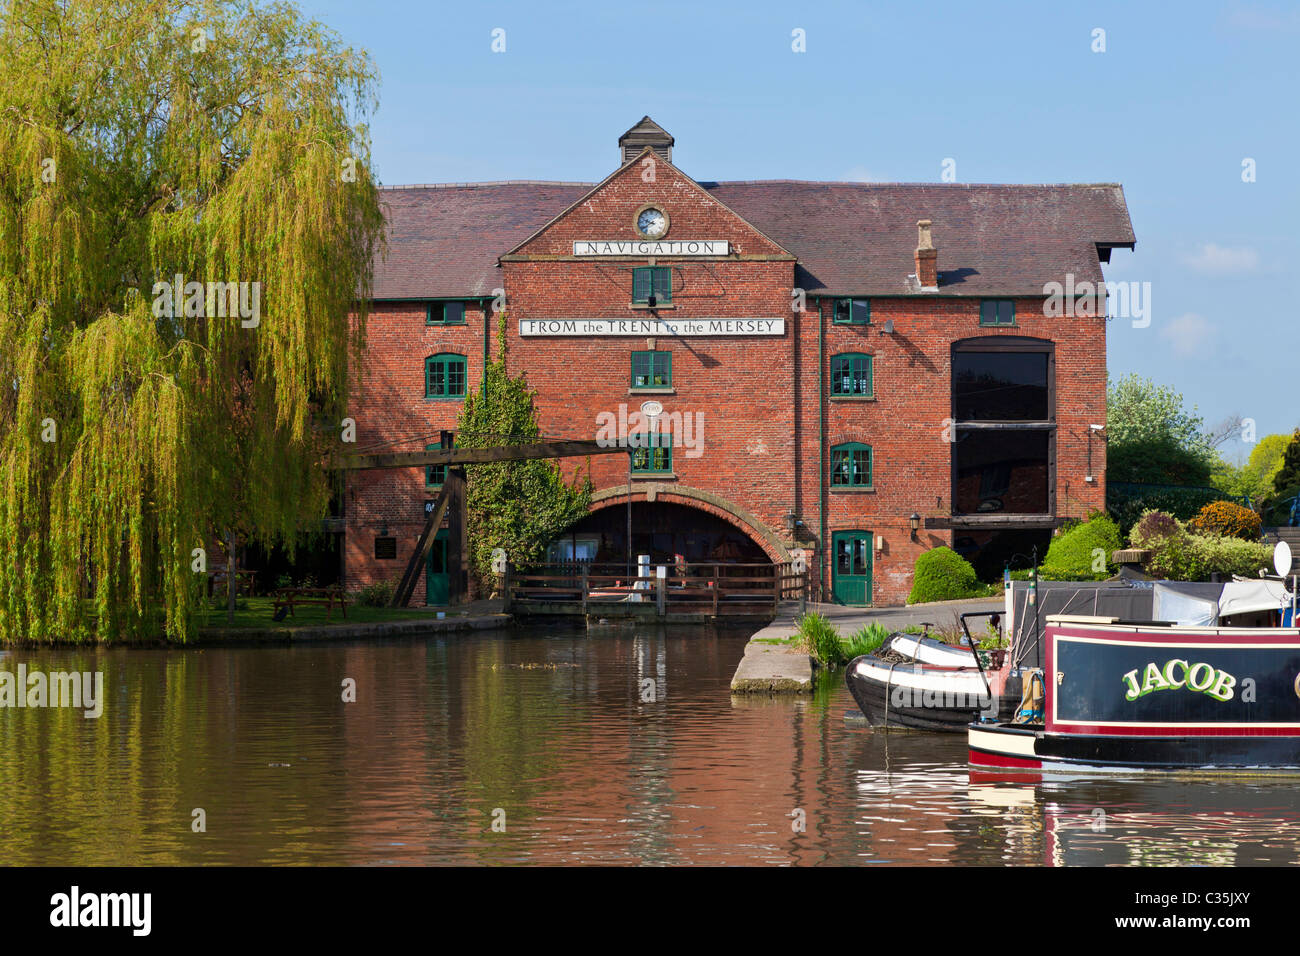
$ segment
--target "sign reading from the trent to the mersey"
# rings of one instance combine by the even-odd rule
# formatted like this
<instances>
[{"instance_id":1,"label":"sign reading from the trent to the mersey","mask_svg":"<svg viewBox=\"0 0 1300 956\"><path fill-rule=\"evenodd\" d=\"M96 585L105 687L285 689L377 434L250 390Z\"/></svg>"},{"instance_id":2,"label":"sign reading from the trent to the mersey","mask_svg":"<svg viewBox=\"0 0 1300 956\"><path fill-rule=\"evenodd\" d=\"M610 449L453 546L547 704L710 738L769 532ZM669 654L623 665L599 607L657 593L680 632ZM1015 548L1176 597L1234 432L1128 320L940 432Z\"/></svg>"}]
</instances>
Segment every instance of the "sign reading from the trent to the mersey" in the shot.
<instances>
[{"instance_id":1,"label":"sign reading from the trent to the mersey","mask_svg":"<svg viewBox=\"0 0 1300 956\"><path fill-rule=\"evenodd\" d=\"M573 242L573 256L727 256L729 252L729 242L725 240L587 240Z\"/></svg>"},{"instance_id":2,"label":"sign reading from the trent to the mersey","mask_svg":"<svg viewBox=\"0 0 1300 956\"><path fill-rule=\"evenodd\" d=\"M520 319L519 328L520 336L575 336L598 337L633 336L777 336L784 334L784 318L691 318L674 319L654 318L594 319Z\"/></svg>"}]
</instances>

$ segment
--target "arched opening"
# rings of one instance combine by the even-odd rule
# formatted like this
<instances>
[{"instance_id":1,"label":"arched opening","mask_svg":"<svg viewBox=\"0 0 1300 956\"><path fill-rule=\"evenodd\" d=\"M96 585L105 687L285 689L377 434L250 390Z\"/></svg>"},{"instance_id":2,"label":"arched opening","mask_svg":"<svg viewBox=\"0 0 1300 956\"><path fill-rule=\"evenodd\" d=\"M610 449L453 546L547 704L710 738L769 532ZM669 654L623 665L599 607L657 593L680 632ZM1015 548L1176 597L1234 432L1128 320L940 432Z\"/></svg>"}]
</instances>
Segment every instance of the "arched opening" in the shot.
<instances>
[{"instance_id":1,"label":"arched opening","mask_svg":"<svg viewBox=\"0 0 1300 956\"><path fill-rule=\"evenodd\" d=\"M649 554L652 563L673 563L679 554L689 563L766 563L772 560L763 547L736 525L704 510L675 502L634 500L631 505L632 555ZM579 561L601 564L625 562L628 552L626 545L628 512L625 500L595 510L577 522L548 545L547 563L558 564Z\"/></svg>"}]
</instances>

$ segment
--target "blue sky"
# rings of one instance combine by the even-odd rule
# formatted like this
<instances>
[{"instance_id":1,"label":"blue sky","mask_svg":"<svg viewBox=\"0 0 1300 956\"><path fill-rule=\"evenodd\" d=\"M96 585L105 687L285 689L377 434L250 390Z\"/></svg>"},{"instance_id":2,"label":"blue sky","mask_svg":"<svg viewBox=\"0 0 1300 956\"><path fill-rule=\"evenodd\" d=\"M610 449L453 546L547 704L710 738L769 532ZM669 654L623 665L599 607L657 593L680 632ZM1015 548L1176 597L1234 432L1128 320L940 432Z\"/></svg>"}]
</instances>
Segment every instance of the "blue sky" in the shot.
<instances>
[{"instance_id":1,"label":"blue sky","mask_svg":"<svg viewBox=\"0 0 1300 956\"><path fill-rule=\"evenodd\" d=\"M300 7L373 56L383 78L371 135L379 180L387 184L523 179L597 181L617 166L616 136L647 113L675 136L674 163L696 179L939 181L943 160L953 158L960 182L1121 182L1139 243L1134 252L1116 250L1106 278L1151 283L1152 322L1142 329L1123 319L1110 322L1108 363L1113 378L1133 371L1179 389L1211 426L1232 414L1254 418L1260 436L1300 425L1300 311L1290 286L1300 252L1300 2L948 3L426 3L391 0L301 0ZM806 31L806 53L791 52L794 29ZM1255 160L1256 182L1242 182L1242 162ZM505 53L491 51L495 28L505 30ZM1096 28L1105 30L1105 52L1092 52ZM1250 446L1232 442L1223 451L1239 458Z\"/></svg>"}]
</instances>

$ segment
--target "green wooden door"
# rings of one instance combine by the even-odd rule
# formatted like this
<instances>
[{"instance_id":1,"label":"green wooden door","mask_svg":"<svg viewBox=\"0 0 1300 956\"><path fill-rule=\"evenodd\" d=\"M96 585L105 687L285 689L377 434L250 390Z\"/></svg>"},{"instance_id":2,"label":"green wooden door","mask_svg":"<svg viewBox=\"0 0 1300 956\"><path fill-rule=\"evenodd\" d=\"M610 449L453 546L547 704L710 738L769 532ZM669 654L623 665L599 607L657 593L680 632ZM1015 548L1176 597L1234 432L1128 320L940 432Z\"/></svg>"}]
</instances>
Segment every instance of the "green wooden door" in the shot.
<instances>
[{"instance_id":1,"label":"green wooden door","mask_svg":"<svg viewBox=\"0 0 1300 956\"><path fill-rule=\"evenodd\" d=\"M426 575L426 604L436 606L444 606L449 603L450 581L447 565L447 529L441 529L437 533L429 551Z\"/></svg>"},{"instance_id":2,"label":"green wooden door","mask_svg":"<svg viewBox=\"0 0 1300 956\"><path fill-rule=\"evenodd\" d=\"M833 597L836 602L848 605L870 605L872 601L872 549L873 533L868 531L841 531L833 533Z\"/></svg>"}]
</instances>

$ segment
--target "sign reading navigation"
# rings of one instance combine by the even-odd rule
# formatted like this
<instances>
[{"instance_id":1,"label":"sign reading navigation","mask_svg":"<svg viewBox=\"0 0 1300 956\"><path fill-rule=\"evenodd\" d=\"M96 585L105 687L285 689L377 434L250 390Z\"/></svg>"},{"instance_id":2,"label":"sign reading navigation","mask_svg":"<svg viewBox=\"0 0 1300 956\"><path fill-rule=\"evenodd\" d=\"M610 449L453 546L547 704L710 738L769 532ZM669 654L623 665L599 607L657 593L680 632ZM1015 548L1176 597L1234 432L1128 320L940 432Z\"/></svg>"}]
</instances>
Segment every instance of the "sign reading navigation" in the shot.
<instances>
[{"instance_id":1,"label":"sign reading navigation","mask_svg":"<svg viewBox=\"0 0 1300 956\"><path fill-rule=\"evenodd\" d=\"M588 240L573 242L573 256L729 256L729 242L725 240L610 240Z\"/></svg>"},{"instance_id":2,"label":"sign reading navigation","mask_svg":"<svg viewBox=\"0 0 1300 956\"><path fill-rule=\"evenodd\" d=\"M783 318L654 318L594 319L520 319L519 332L521 336L567 336L590 337L645 336L782 336L785 330Z\"/></svg>"}]
</instances>

